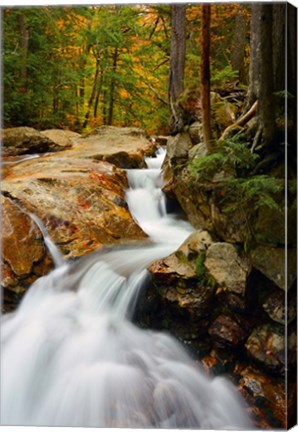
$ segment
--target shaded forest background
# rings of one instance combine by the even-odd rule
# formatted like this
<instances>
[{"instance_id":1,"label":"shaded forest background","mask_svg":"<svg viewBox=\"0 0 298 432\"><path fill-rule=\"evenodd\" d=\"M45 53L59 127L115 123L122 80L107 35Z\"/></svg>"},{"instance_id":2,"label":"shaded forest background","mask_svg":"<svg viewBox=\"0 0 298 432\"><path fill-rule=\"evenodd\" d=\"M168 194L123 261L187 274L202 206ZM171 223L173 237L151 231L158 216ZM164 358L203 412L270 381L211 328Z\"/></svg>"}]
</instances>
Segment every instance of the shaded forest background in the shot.
<instances>
[{"instance_id":1,"label":"shaded forest background","mask_svg":"<svg viewBox=\"0 0 298 432\"><path fill-rule=\"evenodd\" d=\"M171 5L144 5L130 6L115 6L12 8L3 11L4 57L4 126L32 126L40 129L51 128L67 128L81 132L102 124L120 126L136 126L144 128L150 133L167 133L170 111L168 94L171 50ZM211 91L221 90L223 96L226 88L247 89L249 72L250 34L251 9L248 4L218 4L211 8L211 32L210 49ZM197 4L186 6L184 87L179 101L187 105L194 104L200 89L202 6ZM236 115L227 104L217 98L215 106L219 124L233 121ZM191 110L200 110L200 107L187 107Z\"/></svg>"}]
</instances>

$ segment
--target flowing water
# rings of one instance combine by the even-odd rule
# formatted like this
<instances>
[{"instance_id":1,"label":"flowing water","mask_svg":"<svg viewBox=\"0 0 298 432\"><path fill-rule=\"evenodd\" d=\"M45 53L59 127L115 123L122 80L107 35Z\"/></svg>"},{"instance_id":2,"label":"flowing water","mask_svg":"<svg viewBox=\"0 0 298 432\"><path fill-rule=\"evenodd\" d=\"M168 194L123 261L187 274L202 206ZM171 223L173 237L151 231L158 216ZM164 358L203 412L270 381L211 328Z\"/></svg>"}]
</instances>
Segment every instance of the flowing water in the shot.
<instances>
[{"instance_id":1,"label":"flowing water","mask_svg":"<svg viewBox=\"0 0 298 432\"><path fill-rule=\"evenodd\" d=\"M243 429L249 428L250 424L235 390L225 378L208 378L200 367L191 360L181 344L167 334L137 328L130 320L137 303L138 296L148 277L146 268L152 261L168 255L176 249L192 231L189 224L166 212L165 199L160 189L161 183L160 167L165 153L161 149L155 158L147 158L148 170L128 170L130 188L127 192L127 201L134 218L150 236L151 242L146 245L110 248L83 258L74 263L66 263L37 218L32 216L42 229L46 243L54 259L56 267L51 273L37 280L30 288L18 309L2 318L1 335L1 425L12 425L120 427L146 428Z\"/></svg>"}]
</instances>

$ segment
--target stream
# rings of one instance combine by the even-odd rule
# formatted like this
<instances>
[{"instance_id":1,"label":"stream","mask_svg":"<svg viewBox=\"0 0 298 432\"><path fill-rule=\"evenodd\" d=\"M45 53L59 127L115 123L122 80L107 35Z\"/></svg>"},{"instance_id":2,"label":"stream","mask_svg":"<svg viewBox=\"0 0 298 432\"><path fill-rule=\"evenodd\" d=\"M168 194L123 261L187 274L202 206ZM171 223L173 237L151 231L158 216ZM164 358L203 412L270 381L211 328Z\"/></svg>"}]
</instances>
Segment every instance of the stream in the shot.
<instances>
[{"instance_id":1,"label":"stream","mask_svg":"<svg viewBox=\"0 0 298 432\"><path fill-rule=\"evenodd\" d=\"M209 378L200 365L192 360L181 344L168 334L138 328L131 321L138 299L148 280L147 268L150 263L175 251L194 229L176 215L167 213L166 202L162 190L161 165L166 151L159 149L155 158L146 158L148 169L126 170L130 186L126 198L132 215L151 240L139 245L109 247L73 262L65 262L60 252L48 236L41 222L35 215L31 216L42 230L46 244L53 257L55 269L47 275L38 279L29 289L17 310L2 317L1 334L1 425L153 428L214 429L249 429L251 425L235 387L224 377Z\"/></svg>"}]
</instances>

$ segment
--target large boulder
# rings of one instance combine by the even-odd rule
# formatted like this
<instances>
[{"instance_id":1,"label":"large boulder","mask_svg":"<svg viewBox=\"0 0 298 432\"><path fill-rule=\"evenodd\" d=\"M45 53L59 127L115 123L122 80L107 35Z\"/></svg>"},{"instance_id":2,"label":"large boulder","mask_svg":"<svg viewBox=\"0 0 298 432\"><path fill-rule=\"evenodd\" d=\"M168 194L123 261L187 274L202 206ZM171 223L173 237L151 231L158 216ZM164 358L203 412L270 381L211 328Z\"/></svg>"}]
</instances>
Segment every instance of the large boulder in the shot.
<instances>
[{"instance_id":1,"label":"large boulder","mask_svg":"<svg viewBox=\"0 0 298 432\"><path fill-rule=\"evenodd\" d=\"M72 146L81 136L80 134L69 130L54 129L51 129L42 131L41 132L42 135L48 138L56 144L63 148L71 148Z\"/></svg>"},{"instance_id":2,"label":"large boulder","mask_svg":"<svg viewBox=\"0 0 298 432\"><path fill-rule=\"evenodd\" d=\"M209 273L217 282L220 288L236 294L244 295L247 285L247 278L252 268L249 259L244 255L239 254L235 246L231 244L222 242L218 242L211 245L208 249L206 254L205 265Z\"/></svg>"},{"instance_id":3,"label":"large boulder","mask_svg":"<svg viewBox=\"0 0 298 432\"><path fill-rule=\"evenodd\" d=\"M2 141L2 153L4 157L9 156L14 156L28 154L39 153L54 152L62 150L67 146L61 145L55 142L47 136L43 134L37 130L29 127L17 127L13 128L2 129L1 133Z\"/></svg>"},{"instance_id":4,"label":"large boulder","mask_svg":"<svg viewBox=\"0 0 298 432\"><path fill-rule=\"evenodd\" d=\"M167 153L163 167L165 180L164 191L171 198L176 198L193 226L198 229L205 229L211 232L223 241L233 243L249 243L253 240L273 246L280 244L285 244L285 215L284 211L285 205L285 191L276 192L272 197L279 206L266 205L265 198L262 205L258 200L258 194L247 200L245 194L238 195L231 193L231 180L236 179L235 169L231 166L225 165L221 172L217 172L214 176L208 171L201 173L199 177L191 170L191 162L207 155L207 149L191 126L188 131L169 138L167 145ZM287 242L291 245L295 245L296 233L296 212L294 204L295 194L289 194L288 219L288 233ZM268 169L266 174L280 181L280 185L283 185L284 173L284 167L281 162L277 167ZM195 130L199 131L199 124L197 124Z\"/></svg>"},{"instance_id":5,"label":"large boulder","mask_svg":"<svg viewBox=\"0 0 298 432\"><path fill-rule=\"evenodd\" d=\"M139 312L139 322L154 328L163 328L169 330L178 336L184 339L190 339L197 338L198 334L206 334L209 321L209 316L212 311L212 302L214 298L215 285L210 281L205 278L205 271L203 262L206 249L213 240L207 231L197 231L190 235L180 247L174 253L167 257L156 261L151 264L149 268L152 282L145 294L144 298L140 305Z\"/></svg>"},{"instance_id":6,"label":"large boulder","mask_svg":"<svg viewBox=\"0 0 298 432\"><path fill-rule=\"evenodd\" d=\"M102 126L95 129L88 134L75 140L75 144L71 150L65 152L65 158L69 153L72 158L74 154L79 158L90 158L109 162L121 168L138 168L145 167L144 156L149 156L154 155L157 146L157 142L148 138L143 130L136 128L120 128L112 126Z\"/></svg>"},{"instance_id":7,"label":"large boulder","mask_svg":"<svg viewBox=\"0 0 298 432\"><path fill-rule=\"evenodd\" d=\"M174 189L176 171L177 171L176 167L186 162L188 158L188 153L192 146L192 143L189 134L185 132L177 134L179 135L169 137L167 143L167 153L163 165L163 172L164 184L163 189L166 194L170 197L174 196Z\"/></svg>"},{"instance_id":8,"label":"large boulder","mask_svg":"<svg viewBox=\"0 0 298 432\"><path fill-rule=\"evenodd\" d=\"M275 247L264 245L259 245L251 251L251 255L253 266L265 275L269 279L274 282L277 286L283 290L290 289L297 275L297 270L296 249L287 249L287 270L285 267L285 247Z\"/></svg>"},{"instance_id":9,"label":"large boulder","mask_svg":"<svg viewBox=\"0 0 298 432\"><path fill-rule=\"evenodd\" d=\"M8 311L17 305L27 288L40 276L48 272L52 267L52 261L44 245L42 234L37 226L27 213L22 210L19 206L10 199L2 196L1 198L2 214L2 279L4 311Z\"/></svg>"},{"instance_id":10,"label":"large boulder","mask_svg":"<svg viewBox=\"0 0 298 432\"><path fill-rule=\"evenodd\" d=\"M68 157L64 158L53 156L43 157L37 160L29 160L15 166L2 183L2 189L5 194L15 201L21 204L24 209L35 214L41 219L53 241L59 246L65 257L79 257L100 248L103 244L117 243L129 240L134 240L147 237L132 218L125 202L125 190L128 186L125 172L106 162L98 162L88 159L72 158Z\"/></svg>"}]
</instances>

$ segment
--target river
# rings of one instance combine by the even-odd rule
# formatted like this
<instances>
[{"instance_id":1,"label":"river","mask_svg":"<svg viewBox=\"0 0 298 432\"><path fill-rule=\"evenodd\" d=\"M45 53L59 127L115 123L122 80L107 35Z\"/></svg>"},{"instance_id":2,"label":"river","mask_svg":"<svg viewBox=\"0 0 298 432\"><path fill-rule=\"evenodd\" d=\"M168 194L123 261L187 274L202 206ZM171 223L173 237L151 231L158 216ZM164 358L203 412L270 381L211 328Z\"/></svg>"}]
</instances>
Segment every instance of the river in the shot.
<instances>
[{"instance_id":1,"label":"river","mask_svg":"<svg viewBox=\"0 0 298 432\"><path fill-rule=\"evenodd\" d=\"M161 148L155 157L146 159L148 169L127 170L130 187L126 194L129 207L133 216L150 238L147 242L136 245L109 247L73 262L65 262L57 248L49 238L41 222L32 215L41 228L47 245L54 259L56 268L47 275L38 279L30 288L16 311L2 317L1 334L1 424L6 425L150 428L216 429L248 429L251 425L241 401L231 383L223 377L209 378L200 365L192 360L179 342L167 334L139 328L130 321L141 290L145 288L148 277L147 267L155 260L169 255L194 231L189 224L174 214L167 214L165 198L161 190L162 183L161 166L165 153Z\"/></svg>"}]
</instances>

